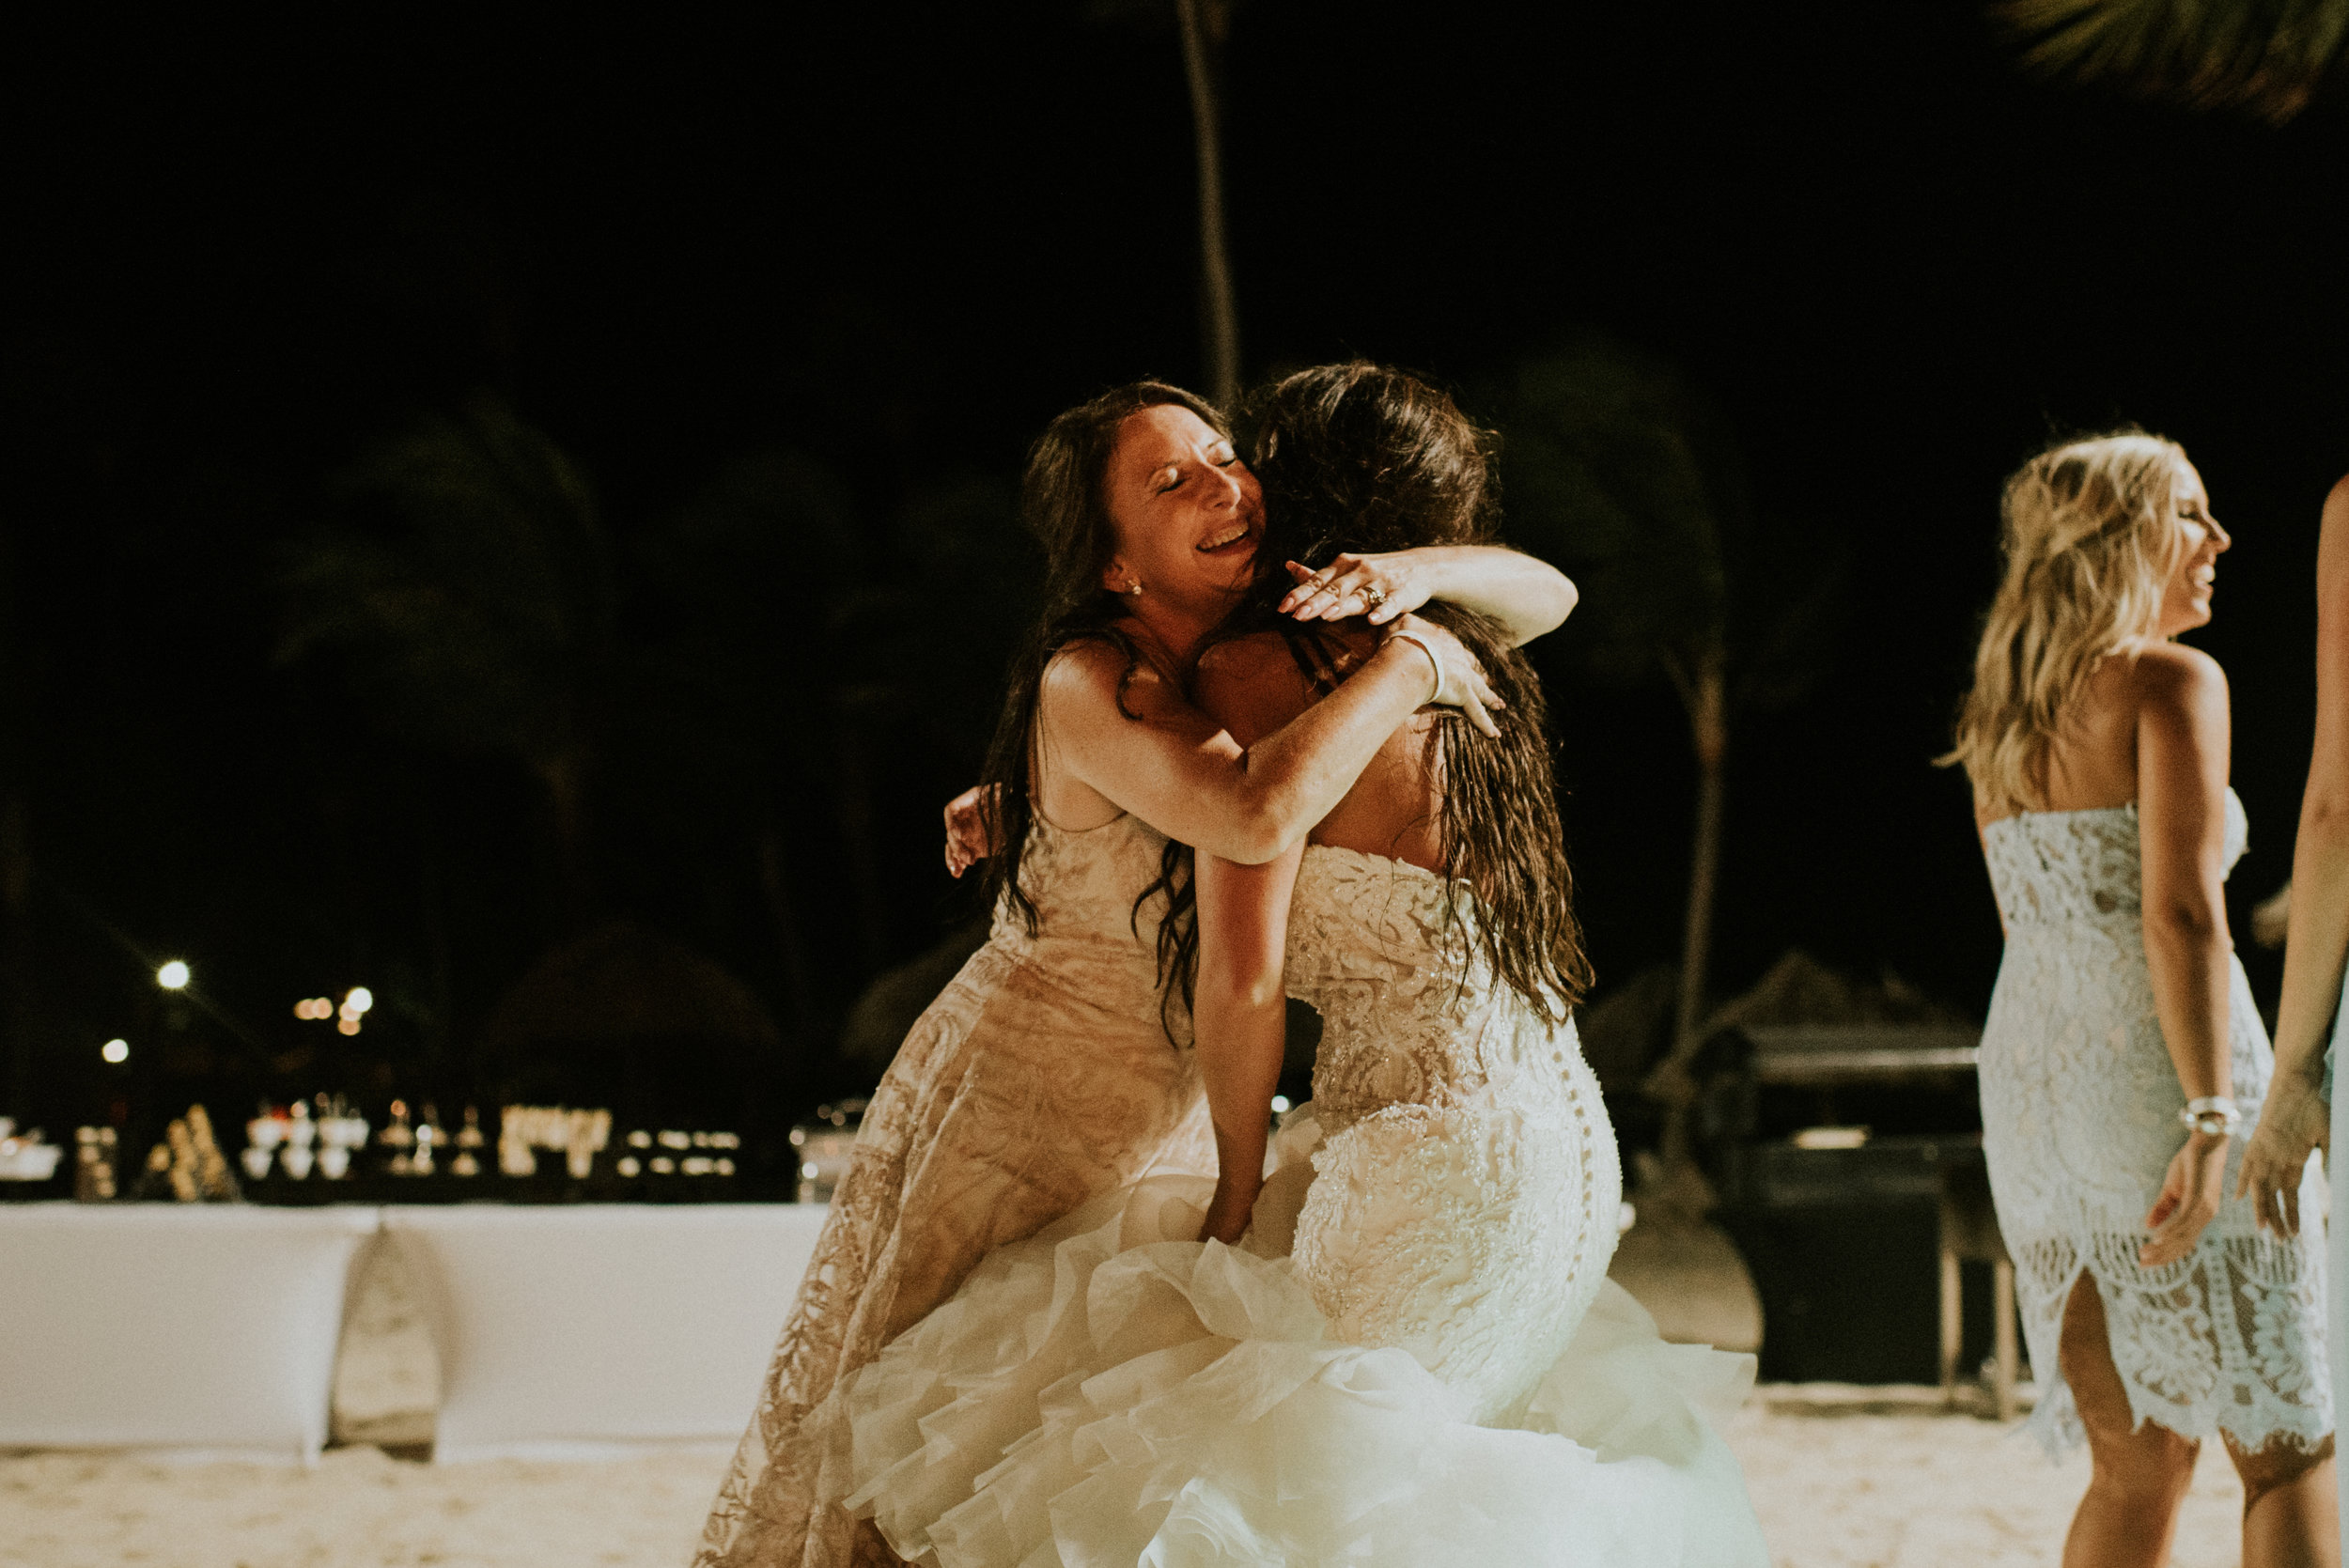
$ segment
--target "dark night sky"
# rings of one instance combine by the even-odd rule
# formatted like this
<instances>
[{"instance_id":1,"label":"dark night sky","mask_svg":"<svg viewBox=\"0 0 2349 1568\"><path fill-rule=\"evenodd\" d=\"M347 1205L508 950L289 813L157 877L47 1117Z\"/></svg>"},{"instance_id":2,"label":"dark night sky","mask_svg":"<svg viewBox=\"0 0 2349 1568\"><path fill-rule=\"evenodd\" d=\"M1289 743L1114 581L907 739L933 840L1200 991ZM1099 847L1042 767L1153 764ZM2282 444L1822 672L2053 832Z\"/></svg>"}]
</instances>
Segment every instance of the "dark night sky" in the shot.
<instances>
[{"instance_id":1,"label":"dark night sky","mask_svg":"<svg viewBox=\"0 0 2349 1568\"><path fill-rule=\"evenodd\" d=\"M487 383L581 457L622 535L663 514L745 450L784 442L832 462L876 518L942 475L1007 473L1049 413L1115 379L1199 376L1190 125L1172 35L1095 25L1068 0L1049 6L807 8L753 23L595 20L485 5L443 26L339 13L266 31L80 12L72 32L19 49L7 362L17 637L37 675L29 772L39 863L146 944L184 945L219 930L359 965L399 939L322 844L406 832L376 777L426 777L454 811L455 855L496 856L520 786L486 764L399 762L329 685L272 670L268 552L326 508L330 478L369 442ZM2185 442L2235 536L2207 645L2234 677L2237 781L2256 826L2235 892L2247 903L2284 878L2310 716L2309 568L2323 490L2349 465L2349 119L2337 101L2281 132L2024 81L1970 6L1538 8L1252 1L1238 12L1228 81L1230 219L1250 370L1362 352L1470 387L1565 329L1591 324L1673 357L1719 400L1741 436L1762 509L1849 557L1852 582L1830 673L1800 706L1743 723L1733 766L1720 976L1739 985L1790 943L1865 971L1888 964L1968 1009L1986 999L1999 940L1958 782L1932 769L1992 577L1997 483L2050 429L2136 420ZM1692 788L1676 711L1662 687L1641 693L1557 691L1570 830L1603 978L1672 955ZM931 754L880 806L902 902L891 955L919 948L942 918L933 803L961 759ZM514 937L466 957L486 998L531 955ZM111 1029L100 982L82 975L69 1013ZM474 893L484 929L511 927L493 877Z\"/></svg>"}]
</instances>

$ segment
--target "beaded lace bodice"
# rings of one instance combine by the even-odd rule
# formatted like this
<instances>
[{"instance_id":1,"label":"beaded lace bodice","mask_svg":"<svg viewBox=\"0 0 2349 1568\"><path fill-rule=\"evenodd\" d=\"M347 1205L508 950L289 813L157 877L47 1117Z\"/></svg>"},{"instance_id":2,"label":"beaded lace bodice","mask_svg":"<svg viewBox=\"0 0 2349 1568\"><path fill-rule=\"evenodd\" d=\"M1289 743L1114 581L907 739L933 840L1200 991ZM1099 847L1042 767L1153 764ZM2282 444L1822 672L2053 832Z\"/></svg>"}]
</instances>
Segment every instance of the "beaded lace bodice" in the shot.
<instances>
[{"instance_id":1,"label":"beaded lace bodice","mask_svg":"<svg viewBox=\"0 0 2349 1568\"><path fill-rule=\"evenodd\" d=\"M1071 831L1038 819L1022 859L1021 882L1037 912L1034 934L1007 903L1000 903L994 914L989 943L1018 957L1031 972L1121 1020L1156 1019L1159 1009L1156 942L1164 899L1152 897L1136 909L1137 894L1159 876L1165 837L1130 813L1090 830Z\"/></svg>"},{"instance_id":2,"label":"beaded lace bodice","mask_svg":"<svg viewBox=\"0 0 2349 1568\"><path fill-rule=\"evenodd\" d=\"M1311 1110L1322 1135L1292 1254L1305 1283L1349 1343L1403 1345L1461 1394L1476 1420L1501 1420L1517 1411L1595 1297L1615 1241L1622 1182L1610 1126L1571 1022L1552 1022L1493 975L1471 943L1477 908L1470 891L1406 863L1336 846L1312 846L1304 856L1292 904L1287 952L1288 989L1323 1016Z\"/></svg>"},{"instance_id":3,"label":"beaded lace bodice","mask_svg":"<svg viewBox=\"0 0 2349 1568\"><path fill-rule=\"evenodd\" d=\"M2157 1270L2137 1265L2147 1216L2185 1135L2176 1116L2186 1099L2159 1021L2142 939L2142 867L2136 807L2018 815L1987 825L1982 838L2008 940L1982 1043L1980 1067L1984 1139L2001 1228L2017 1265L2019 1296L2033 1362L2046 1387L2033 1421L2053 1449L2081 1438L2075 1405L2054 1373L2064 1302L2083 1269L2094 1276L2105 1303L2114 1358L2135 1414L2198 1439L2221 1426L2250 1448L2279 1438L2310 1444L2329 1431L2319 1259L2306 1243L2260 1234L2249 1203L2229 1197L2187 1257ZM2227 1038L2232 1094L2251 1133L2271 1071L2270 1048L2239 963L2232 963ZM2246 815L2232 790L2226 797L2226 862L2232 867L2248 842ZM2232 1146L2223 1191L2233 1193L2242 1143Z\"/></svg>"},{"instance_id":4,"label":"beaded lace bodice","mask_svg":"<svg viewBox=\"0 0 2349 1568\"><path fill-rule=\"evenodd\" d=\"M1440 878L1414 865L1350 849L1315 845L1303 859L1292 905L1286 957L1288 992L1315 1006L1326 1023L1314 1075L1314 1107L1324 1131L1332 1134L1365 1115L1396 1104L1512 1110L1550 1123L1585 1118L1585 1068L1572 1025L1548 1020L1496 977L1472 945L1479 908L1464 883L1448 890Z\"/></svg>"},{"instance_id":5,"label":"beaded lace bodice","mask_svg":"<svg viewBox=\"0 0 2349 1568\"><path fill-rule=\"evenodd\" d=\"M1989 824L1983 831L1986 860L2001 914L2010 928L2072 920L2137 922L2140 917L2142 874L2138 810L2133 803L2110 808L2018 814ZM2238 796L2230 788L2225 795L2225 862L2231 869L2248 845L2248 819Z\"/></svg>"}]
</instances>

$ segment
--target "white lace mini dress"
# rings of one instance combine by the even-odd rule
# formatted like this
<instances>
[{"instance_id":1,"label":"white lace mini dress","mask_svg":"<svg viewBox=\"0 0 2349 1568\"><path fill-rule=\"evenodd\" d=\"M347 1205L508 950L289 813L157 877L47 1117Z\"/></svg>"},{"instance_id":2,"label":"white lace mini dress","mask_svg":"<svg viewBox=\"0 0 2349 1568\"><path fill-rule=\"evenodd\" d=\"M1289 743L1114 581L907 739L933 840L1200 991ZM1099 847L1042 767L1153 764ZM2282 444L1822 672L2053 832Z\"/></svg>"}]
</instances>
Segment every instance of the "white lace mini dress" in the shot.
<instances>
[{"instance_id":1,"label":"white lace mini dress","mask_svg":"<svg viewBox=\"0 0 2349 1568\"><path fill-rule=\"evenodd\" d=\"M1979 1056L1985 1149L2000 1228L2014 1260L2030 1357L2042 1391L2032 1426L2055 1454L2085 1440L2075 1402L2061 1379L2057 1351L2065 1301L2083 1269L2094 1277L2108 1316L2111 1352L2135 1416L2197 1440L2222 1429L2243 1446L2313 1446L2333 1430L2321 1240L2262 1234L2250 1203L2232 1198L2244 1142L2230 1147L2222 1209L2186 1258L2154 1270L2137 1264L2148 1214L2186 1131L2178 1118L2186 1099L2161 1032L2143 947L2139 817L2135 806L2016 815L1990 824L1983 834L1988 868L2008 935ZM2233 1096L2251 1133L2272 1072L2271 1049L2239 961L2231 958L2230 1041ZM2248 833L2241 803L2227 793L2227 864L2241 857ZM2302 1181L2302 1213L2324 1212L2313 1170Z\"/></svg>"},{"instance_id":2,"label":"white lace mini dress","mask_svg":"<svg viewBox=\"0 0 2349 1568\"><path fill-rule=\"evenodd\" d=\"M1529 1007L1471 955L1472 898L1417 867L1347 850L1315 846L1305 856L1291 911L1287 982L1325 1017L1310 1113L1291 1115L1275 1145L1281 1158L1240 1248L1195 1240L1212 1183L1171 1176L1141 1182L986 1260L954 1298L884 1349L842 1400L857 1490L847 1501L908 1559L946 1568L1226 1568L1233 1564L1645 1568L1765 1568L1768 1559L1737 1467L1714 1424L1750 1387L1752 1358L1663 1343L1644 1312L1607 1278L1621 1184L1612 1133L1574 1031Z\"/></svg>"}]
</instances>

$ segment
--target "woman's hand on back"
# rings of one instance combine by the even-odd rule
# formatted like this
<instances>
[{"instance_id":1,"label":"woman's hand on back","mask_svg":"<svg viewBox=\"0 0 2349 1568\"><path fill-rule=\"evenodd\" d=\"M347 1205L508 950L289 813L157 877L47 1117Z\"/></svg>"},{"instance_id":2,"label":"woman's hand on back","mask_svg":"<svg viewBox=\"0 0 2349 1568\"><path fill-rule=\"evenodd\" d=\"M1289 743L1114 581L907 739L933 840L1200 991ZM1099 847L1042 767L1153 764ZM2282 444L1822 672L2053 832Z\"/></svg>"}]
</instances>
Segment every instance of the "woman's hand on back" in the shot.
<instances>
[{"instance_id":1,"label":"woman's hand on back","mask_svg":"<svg viewBox=\"0 0 2349 1568\"><path fill-rule=\"evenodd\" d=\"M1388 640L1408 639L1419 643L1422 650L1432 657L1437 682L1426 705L1458 709L1473 725L1487 736L1498 736L1499 730L1489 711L1506 707L1490 687L1480 663L1466 646L1446 629L1408 613L1395 620Z\"/></svg>"},{"instance_id":2,"label":"woman's hand on back","mask_svg":"<svg viewBox=\"0 0 2349 1568\"><path fill-rule=\"evenodd\" d=\"M1001 786L977 785L961 793L947 803L943 812L945 833L945 862L950 874L958 878L973 864L994 854L987 811L989 789Z\"/></svg>"}]
</instances>

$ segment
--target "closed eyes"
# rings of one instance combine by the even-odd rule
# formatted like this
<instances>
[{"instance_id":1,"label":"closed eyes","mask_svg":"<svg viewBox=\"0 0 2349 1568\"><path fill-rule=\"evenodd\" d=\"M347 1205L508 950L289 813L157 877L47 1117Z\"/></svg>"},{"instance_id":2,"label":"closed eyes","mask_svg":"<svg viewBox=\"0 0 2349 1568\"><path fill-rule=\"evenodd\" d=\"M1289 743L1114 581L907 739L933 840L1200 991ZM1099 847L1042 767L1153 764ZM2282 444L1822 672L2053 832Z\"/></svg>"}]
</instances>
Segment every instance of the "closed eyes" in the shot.
<instances>
[{"instance_id":1,"label":"closed eyes","mask_svg":"<svg viewBox=\"0 0 2349 1568\"><path fill-rule=\"evenodd\" d=\"M1186 475L1179 468L1172 473L1167 482L1159 487L1155 493L1161 495L1168 494L1180 488L1185 481ZM1210 458L1211 464L1218 469L1228 468L1238 461L1237 451L1228 450L1220 458Z\"/></svg>"}]
</instances>

